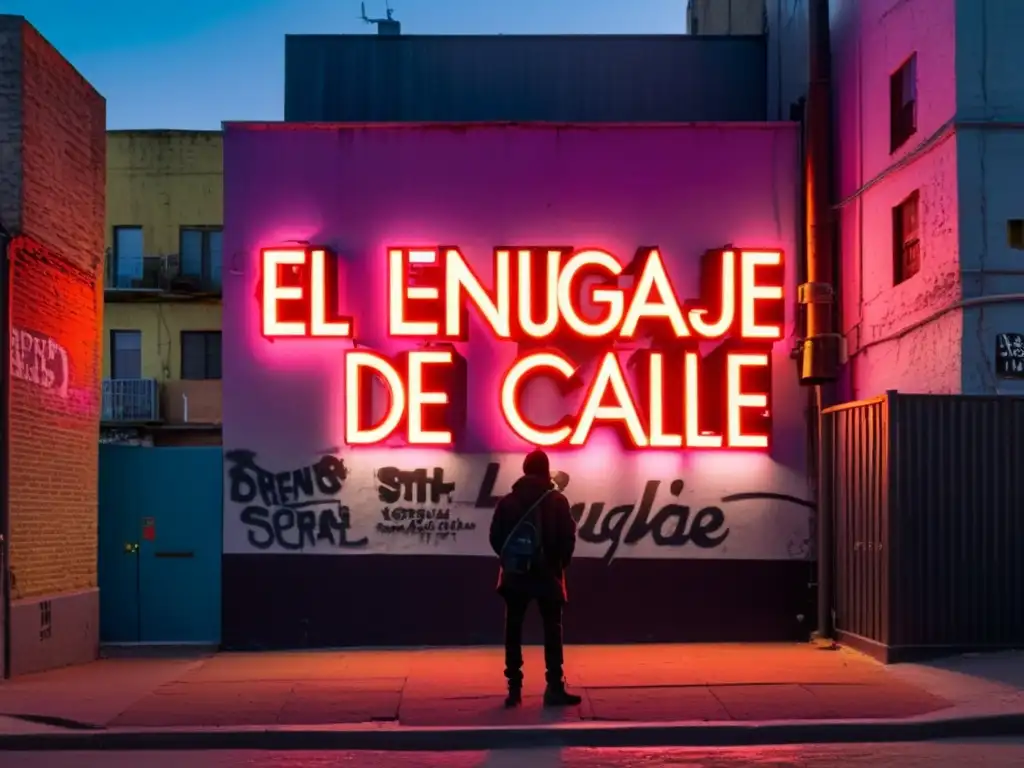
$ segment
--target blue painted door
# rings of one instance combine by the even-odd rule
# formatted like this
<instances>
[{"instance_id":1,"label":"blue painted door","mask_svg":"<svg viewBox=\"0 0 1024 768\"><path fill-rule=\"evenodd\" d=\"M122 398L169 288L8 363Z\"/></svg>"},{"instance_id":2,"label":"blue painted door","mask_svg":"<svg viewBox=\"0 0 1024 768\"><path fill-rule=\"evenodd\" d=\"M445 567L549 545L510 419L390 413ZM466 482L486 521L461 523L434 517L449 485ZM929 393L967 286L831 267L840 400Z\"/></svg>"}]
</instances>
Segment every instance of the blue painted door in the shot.
<instances>
[{"instance_id":1,"label":"blue painted door","mask_svg":"<svg viewBox=\"0 0 1024 768\"><path fill-rule=\"evenodd\" d=\"M184 643L216 643L220 642L222 522L222 450L218 447L147 447L103 445L100 451L100 540L99 563L101 611L101 636L104 642Z\"/></svg>"}]
</instances>

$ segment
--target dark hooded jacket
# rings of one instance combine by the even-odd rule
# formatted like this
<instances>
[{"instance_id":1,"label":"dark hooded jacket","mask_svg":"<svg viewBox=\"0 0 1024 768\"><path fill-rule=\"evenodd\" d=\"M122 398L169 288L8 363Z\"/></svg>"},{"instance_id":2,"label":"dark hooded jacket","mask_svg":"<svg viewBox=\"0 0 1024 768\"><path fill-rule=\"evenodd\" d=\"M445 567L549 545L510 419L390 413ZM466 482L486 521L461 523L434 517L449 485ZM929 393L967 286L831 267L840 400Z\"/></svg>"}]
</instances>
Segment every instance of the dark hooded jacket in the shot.
<instances>
[{"instance_id":1,"label":"dark hooded jacket","mask_svg":"<svg viewBox=\"0 0 1024 768\"><path fill-rule=\"evenodd\" d=\"M576 539L576 524L571 514L569 502L562 493L556 490L550 480L542 476L525 475L513 484L511 492L498 502L490 526L490 543L494 553L500 556L503 545L520 519L545 491L550 491L533 513L543 548L542 564L535 573L527 575L505 574L499 569L497 591L503 595L520 595L538 599L567 601L565 570L569 565L574 552Z\"/></svg>"}]
</instances>

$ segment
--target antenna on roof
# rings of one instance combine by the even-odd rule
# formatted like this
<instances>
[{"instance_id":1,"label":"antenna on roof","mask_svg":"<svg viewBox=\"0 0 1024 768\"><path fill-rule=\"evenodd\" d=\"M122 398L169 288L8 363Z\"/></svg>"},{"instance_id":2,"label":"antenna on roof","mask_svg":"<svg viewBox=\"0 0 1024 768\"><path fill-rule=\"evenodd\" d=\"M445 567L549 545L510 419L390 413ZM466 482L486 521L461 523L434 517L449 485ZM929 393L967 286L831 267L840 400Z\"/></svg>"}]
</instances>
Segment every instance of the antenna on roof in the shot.
<instances>
[{"instance_id":1,"label":"antenna on roof","mask_svg":"<svg viewBox=\"0 0 1024 768\"><path fill-rule=\"evenodd\" d=\"M396 36L401 34L401 23L393 18L393 10L390 5L390 1L386 0L386 18L369 18L366 13L365 2L361 2L361 18L365 23L377 25L378 35Z\"/></svg>"}]
</instances>

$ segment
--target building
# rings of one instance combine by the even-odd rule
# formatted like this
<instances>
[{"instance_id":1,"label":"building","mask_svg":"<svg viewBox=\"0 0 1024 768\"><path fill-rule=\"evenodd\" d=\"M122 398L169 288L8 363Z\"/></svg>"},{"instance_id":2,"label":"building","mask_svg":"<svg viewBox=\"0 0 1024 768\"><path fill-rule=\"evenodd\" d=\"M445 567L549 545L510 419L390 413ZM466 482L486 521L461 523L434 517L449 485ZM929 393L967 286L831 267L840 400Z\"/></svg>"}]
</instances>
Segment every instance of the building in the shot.
<instances>
[{"instance_id":1,"label":"building","mask_svg":"<svg viewBox=\"0 0 1024 768\"><path fill-rule=\"evenodd\" d=\"M806 634L811 510L804 477L804 406L784 335L794 326L792 294L796 265L781 256L795 251L798 234L798 130L791 123L743 125L359 125L227 124L225 131L225 248L243 255L225 283L223 644L230 647L491 643L501 638L500 602L493 595L495 563L487 532L493 506L516 478L529 445L565 441L536 434L568 412L586 422L586 391L604 376L622 376L638 402L663 392L674 431L689 423L690 452L633 450L651 444L635 419L624 443L608 424L578 431L581 447L552 447L558 483L571 485L581 535L571 578L574 636L580 642L703 639L794 639ZM456 248L495 296L510 296L508 283L496 283L503 242L534 250L529 269L538 283L550 243L564 244L550 263L567 266L570 252L607 249L587 270L606 279L634 257L638 287L654 264L664 264L678 297L718 307L733 300L732 284L710 291L724 260L752 279L733 259L758 260L766 306L764 336L723 325L702 345L668 343L657 363L651 363L652 325L615 343L613 354L571 329L533 331L573 361L536 363L537 342L500 319L469 308L465 326L443 333L402 326L395 291L406 281L447 296L443 272L455 268L441 243ZM401 412L420 386L443 392L447 406L424 421ZM521 364L567 366L581 378L578 387L557 388L565 370L521 384L510 378ZM741 399L718 394L742 386L725 370L751 361L742 385L759 406L728 426ZM579 316L594 319L603 309L577 285ZM346 331L323 321L348 316L355 337L300 338ZM424 353L445 359L422 376L413 369ZM676 401L683 374L684 350L692 400ZM398 365L376 382L363 366ZM408 317L428 324L440 317L425 309ZM320 275L339 275L340 294L327 282ZM555 295L534 283L529 296ZM322 248L338 254L335 272ZM449 434L424 438L423 429Z\"/></svg>"},{"instance_id":2,"label":"building","mask_svg":"<svg viewBox=\"0 0 1024 768\"><path fill-rule=\"evenodd\" d=\"M696 35L764 35L766 27L765 10L765 0L687 0L687 34Z\"/></svg>"},{"instance_id":3,"label":"building","mask_svg":"<svg viewBox=\"0 0 1024 768\"><path fill-rule=\"evenodd\" d=\"M99 593L97 585L97 466L100 396L104 182L105 170L105 101L83 77L22 17L5 15L0 20L0 238L4 267L0 272L3 304L9 302L11 326L0 331L10 377L3 377L2 422L5 461L0 461L0 520L3 524L0 557L9 589L1 618L5 674L21 674L97 658L99 626ZM7 310L0 313L6 326Z\"/></svg>"},{"instance_id":4,"label":"building","mask_svg":"<svg viewBox=\"0 0 1024 768\"><path fill-rule=\"evenodd\" d=\"M773 404L745 423L761 447L746 451L648 452L622 446L649 438L600 426L575 450L552 449L561 487L569 483L581 537L571 587L578 641L795 639L811 628L811 514L805 471L805 396L792 372L793 302L800 220L799 131L793 122L769 123L765 39L760 37L441 37L379 36L289 36L286 43L286 123L225 126L225 247L239 258L224 286L225 369L222 642L227 648L486 643L501 640L500 604L492 594L495 566L486 531L496 499L510 488L529 444L543 441L530 427L584 411L585 386L562 389L534 380L519 420L516 384L500 399L505 375L531 354L528 338L484 326L471 309L467 337L433 339L450 368L431 379L450 404L432 427L451 434L450 445L420 445L414 420L393 411L405 375L393 372L386 387L352 361L385 360L401 368L422 354L416 341L399 339L387 306L389 270L414 270L408 279L443 293L442 244L457 246L474 273L491 286L502 244L538 248L562 243L561 264L577 249L607 249L611 265L658 247L679 301L724 307L713 295L717 268L735 258L781 258L783 266L767 268L779 334L760 342L720 327L706 344L666 347L671 376L681 376L685 357L694 400L668 405L676 424L703 425L687 444L740 445L724 414L741 400L721 395L738 360L755 360L767 366L744 382ZM564 327L555 345L571 354L586 386L621 363L630 392L661 392L649 341L620 340L611 359ZM334 306L355 325L354 338L287 338L312 331L311 316ZM275 280L317 297L319 263L343 285L339 295L275 304ZM382 420L393 429L368 438L349 431ZM278 320L298 323L279 338Z\"/></svg>"},{"instance_id":5,"label":"building","mask_svg":"<svg viewBox=\"0 0 1024 768\"><path fill-rule=\"evenodd\" d=\"M955 0L890 2L886 0L832 1L829 9L832 52L832 90L835 107L836 189L841 267L842 331L847 342L849 396L854 400L890 390L943 394L1022 394L1024 385L1009 362L1016 353L1005 349L1005 334L1014 337L1024 322L1019 264L1023 212L1017 204L1018 144L1024 144L1024 86L1019 85L1014 62L1024 59L1009 36L1024 20L1024 8L1009 0L974 3ZM771 46L791 49L794 37L806 38L808 1L786 5L791 15ZM806 64L790 59L780 76L793 99L806 81ZM769 21L780 17L770 8Z\"/></svg>"},{"instance_id":6,"label":"building","mask_svg":"<svg viewBox=\"0 0 1024 768\"><path fill-rule=\"evenodd\" d=\"M765 120L767 112L766 41L764 36L706 38L680 35L287 35L285 43L285 120L289 122L598 122L716 122Z\"/></svg>"},{"instance_id":7,"label":"building","mask_svg":"<svg viewBox=\"0 0 1024 768\"><path fill-rule=\"evenodd\" d=\"M222 142L220 132L146 130L108 132L107 157L106 271L103 372L103 424L107 438L140 440L161 444L218 444L221 415L221 318L220 297L222 257Z\"/></svg>"}]
</instances>

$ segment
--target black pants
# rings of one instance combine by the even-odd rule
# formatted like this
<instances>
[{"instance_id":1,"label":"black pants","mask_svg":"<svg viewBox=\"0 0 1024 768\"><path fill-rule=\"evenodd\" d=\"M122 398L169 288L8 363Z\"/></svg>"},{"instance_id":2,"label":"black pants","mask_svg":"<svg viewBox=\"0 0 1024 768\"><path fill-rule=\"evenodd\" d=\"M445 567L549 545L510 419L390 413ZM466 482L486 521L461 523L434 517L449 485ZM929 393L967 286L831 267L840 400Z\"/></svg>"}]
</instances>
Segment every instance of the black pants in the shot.
<instances>
[{"instance_id":1,"label":"black pants","mask_svg":"<svg viewBox=\"0 0 1024 768\"><path fill-rule=\"evenodd\" d=\"M505 628L505 675L512 687L521 686L523 677L522 634L524 619L531 597L509 595L505 597L506 603ZM543 624L545 667L546 665L546 680L549 685L561 685L563 680L563 663L562 602L538 599L537 602Z\"/></svg>"}]
</instances>

